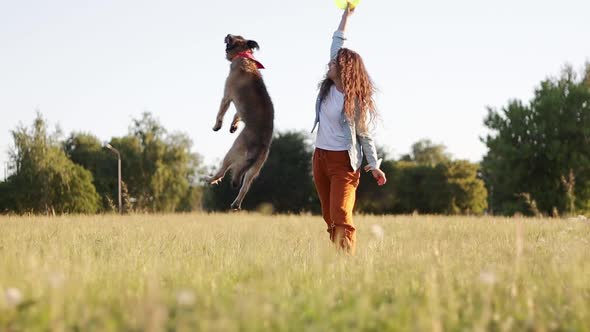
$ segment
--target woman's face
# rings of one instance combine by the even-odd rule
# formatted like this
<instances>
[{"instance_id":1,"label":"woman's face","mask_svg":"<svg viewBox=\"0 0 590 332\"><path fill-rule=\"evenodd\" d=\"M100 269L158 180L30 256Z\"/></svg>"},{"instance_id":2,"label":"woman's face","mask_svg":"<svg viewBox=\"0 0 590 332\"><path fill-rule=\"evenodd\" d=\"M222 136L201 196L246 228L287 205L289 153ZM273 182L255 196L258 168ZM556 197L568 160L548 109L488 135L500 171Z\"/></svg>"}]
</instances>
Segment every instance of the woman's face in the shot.
<instances>
[{"instance_id":1,"label":"woman's face","mask_svg":"<svg viewBox=\"0 0 590 332\"><path fill-rule=\"evenodd\" d=\"M328 67L327 78L331 79L332 80L337 80L338 78L338 71L337 58L334 58L329 62Z\"/></svg>"}]
</instances>

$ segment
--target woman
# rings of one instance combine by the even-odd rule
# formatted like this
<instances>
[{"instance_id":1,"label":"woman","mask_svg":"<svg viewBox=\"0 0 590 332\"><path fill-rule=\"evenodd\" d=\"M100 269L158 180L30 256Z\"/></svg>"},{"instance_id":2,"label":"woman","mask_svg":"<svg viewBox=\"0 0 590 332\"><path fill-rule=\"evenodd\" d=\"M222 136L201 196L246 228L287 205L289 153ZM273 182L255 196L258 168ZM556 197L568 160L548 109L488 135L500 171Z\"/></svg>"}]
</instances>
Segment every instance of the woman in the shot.
<instances>
[{"instance_id":1,"label":"woman","mask_svg":"<svg viewBox=\"0 0 590 332\"><path fill-rule=\"evenodd\" d=\"M375 119L377 115L373 98L374 88L360 56L355 52L343 47L344 33L348 19L355 10L348 8L344 11L337 31L333 34L329 67L325 78L320 85L320 90L316 103L316 117L312 131L319 125L313 158L313 178L320 199L323 217L327 225L331 240L340 248L344 249L347 253L354 254L356 238L352 215L355 199L355 193L359 183L361 162L364 153L368 164L364 171L371 171L379 186L386 183L386 176L379 168L380 162L377 158L375 144L369 133L369 126Z\"/></svg>"}]
</instances>

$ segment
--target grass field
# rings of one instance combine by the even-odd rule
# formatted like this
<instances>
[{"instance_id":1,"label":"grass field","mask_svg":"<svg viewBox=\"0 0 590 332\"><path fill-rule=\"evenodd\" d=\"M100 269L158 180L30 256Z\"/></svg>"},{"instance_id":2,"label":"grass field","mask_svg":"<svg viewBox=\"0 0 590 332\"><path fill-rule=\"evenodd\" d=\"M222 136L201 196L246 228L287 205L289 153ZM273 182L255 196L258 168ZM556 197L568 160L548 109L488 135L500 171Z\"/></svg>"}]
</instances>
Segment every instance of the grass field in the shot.
<instances>
[{"instance_id":1,"label":"grass field","mask_svg":"<svg viewBox=\"0 0 590 332\"><path fill-rule=\"evenodd\" d=\"M356 216L359 242L356 257L347 257L336 252L330 245L323 221L317 216L267 216L252 214L190 215L151 215L41 218L37 217L0 217L0 331L160 331L164 330L193 331L486 331L590 331L590 222L569 220L448 217L384 217Z\"/></svg>"}]
</instances>

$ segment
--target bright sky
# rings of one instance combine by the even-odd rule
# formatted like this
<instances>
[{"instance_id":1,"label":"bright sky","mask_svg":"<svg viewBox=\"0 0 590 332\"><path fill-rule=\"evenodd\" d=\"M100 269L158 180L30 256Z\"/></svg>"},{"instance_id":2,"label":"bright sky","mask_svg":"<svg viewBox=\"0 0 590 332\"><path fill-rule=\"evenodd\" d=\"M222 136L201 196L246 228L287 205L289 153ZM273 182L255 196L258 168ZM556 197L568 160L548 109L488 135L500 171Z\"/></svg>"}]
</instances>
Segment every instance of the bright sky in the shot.
<instances>
[{"instance_id":1,"label":"bright sky","mask_svg":"<svg viewBox=\"0 0 590 332\"><path fill-rule=\"evenodd\" d=\"M0 1L0 179L4 179L4 166L12 139L9 132L20 124L30 125L38 108L53 128L57 123L67 136L73 131L91 132L104 141L127 133L131 120L145 111L151 111L168 130L187 133L194 141L194 151L204 156L207 164L215 164L226 152L235 136L228 133L228 125L234 112L231 107L222 132L212 130L229 64L224 58L224 37L229 33L256 40L262 48L255 56L268 68L262 73L274 103L277 130L310 130L314 119L314 104L317 85L326 71L332 34L341 16L333 0L280 1L276 0L214 0L206 1L98 0ZM478 139L486 133L483 123L487 105L500 107L512 98L530 100L536 85L548 75L557 75L566 62L580 69L589 58L590 0L503 0L491 1L455 0L441 1L429 0L407 1L363 0L349 23L347 46L360 53L379 90L377 101L383 119L375 132L376 143L386 146L396 157L409 151L412 144L423 137L446 145L454 157L478 162L487 150Z\"/></svg>"}]
</instances>

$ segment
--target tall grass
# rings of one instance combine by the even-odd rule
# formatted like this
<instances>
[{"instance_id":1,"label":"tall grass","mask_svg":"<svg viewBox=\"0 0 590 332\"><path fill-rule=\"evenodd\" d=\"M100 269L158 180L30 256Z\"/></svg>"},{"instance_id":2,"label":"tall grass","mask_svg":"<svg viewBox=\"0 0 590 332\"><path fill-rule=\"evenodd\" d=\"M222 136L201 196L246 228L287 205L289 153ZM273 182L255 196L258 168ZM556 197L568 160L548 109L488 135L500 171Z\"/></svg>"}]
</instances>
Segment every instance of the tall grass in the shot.
<instances>
[{"instance_id":1,"label":"tall grass","mask_svg":"<svg viewBox=\"0 0 590 332\"><path fill-rule=\"evenodd\" d=\"M356 257L340 255L330 244L323 220L314 216L266 216L251 214L191 215L79 216L51 218L33 217L0 217L0 331L68 330L91 331L206 331L213 330L332 331L336 330L397 331L454 331L590 330L590 223L566 220L447 217L385 217L357 216L358 246Z\"/></svg>"}]
</instances>

